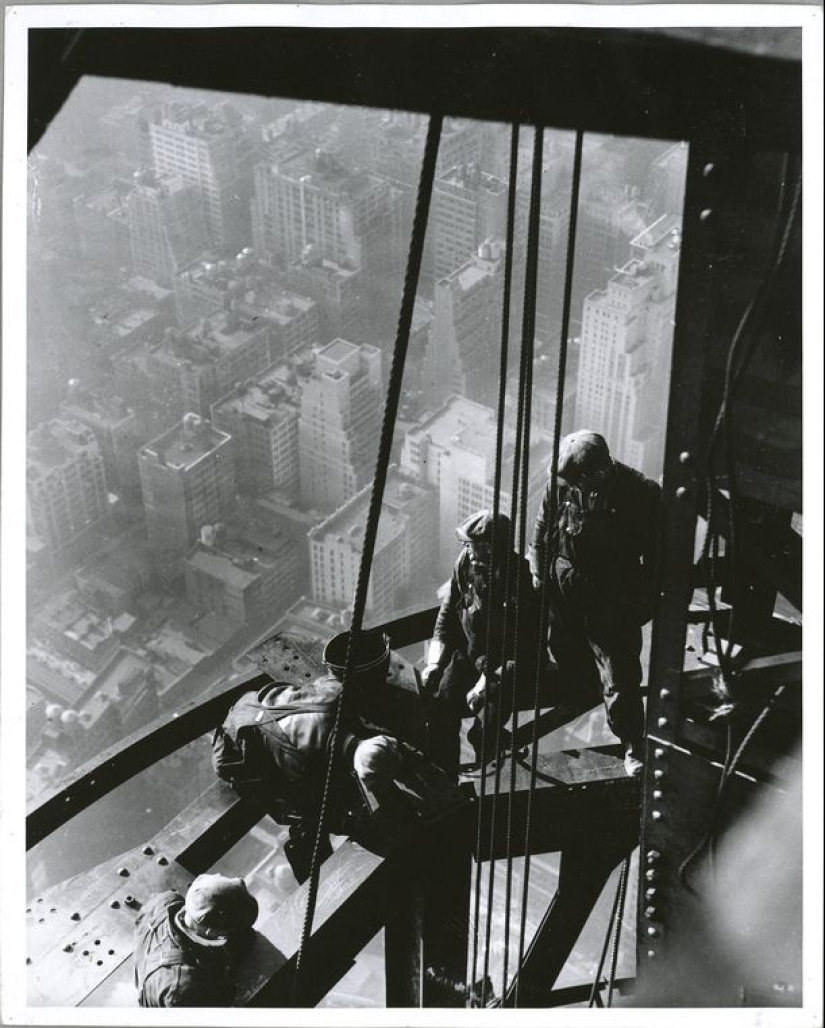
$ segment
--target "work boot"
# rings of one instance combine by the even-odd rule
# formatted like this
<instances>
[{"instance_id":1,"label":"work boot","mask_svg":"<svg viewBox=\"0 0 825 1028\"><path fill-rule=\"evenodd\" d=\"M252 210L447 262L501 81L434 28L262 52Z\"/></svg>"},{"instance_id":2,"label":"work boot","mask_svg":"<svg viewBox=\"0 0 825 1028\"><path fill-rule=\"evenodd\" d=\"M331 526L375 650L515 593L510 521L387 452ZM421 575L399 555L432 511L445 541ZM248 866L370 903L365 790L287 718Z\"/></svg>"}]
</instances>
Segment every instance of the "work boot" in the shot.
<instances>
[{"instance_id":1,"label":"work boot","mask_svg":"<svg viewBox=\"0 0 825 1028\"><path fill-rule=\"evenodd\" d=\"M502 728L496 737L495 725L488 725L485 734L481 723L477 718L468 731L467 738L474 751L476 768L482 768L492 761L509 748L512 742L512 734L506 729Z\"/></svg>"},{"instance_id":2,"label":"work boot","mask_svg":"<svg viewBox=\"0 0 825 1028\"><path fill-rule=\"evenodd\" d=\"M289 839L283 844L283 852L290 866L298 884L302 884L310 877L315 841L315 826L307 826L301 823L290 826ZM319 861L323 863L332 853L332 849L328 835L320 841Z\"/></svg>"},{"instance_id":3,"label":"work boot","mask_svg":"<svg viewBox=\"0 0 825 1028\"><path fill-rule=\"evenodd\" d=\"M643 770L643 762L641 758L643 752L641 744L627 743L625 748L624 761L624 767L627 775L632 778L639 777Z\"/></svg>"}]
</instances>

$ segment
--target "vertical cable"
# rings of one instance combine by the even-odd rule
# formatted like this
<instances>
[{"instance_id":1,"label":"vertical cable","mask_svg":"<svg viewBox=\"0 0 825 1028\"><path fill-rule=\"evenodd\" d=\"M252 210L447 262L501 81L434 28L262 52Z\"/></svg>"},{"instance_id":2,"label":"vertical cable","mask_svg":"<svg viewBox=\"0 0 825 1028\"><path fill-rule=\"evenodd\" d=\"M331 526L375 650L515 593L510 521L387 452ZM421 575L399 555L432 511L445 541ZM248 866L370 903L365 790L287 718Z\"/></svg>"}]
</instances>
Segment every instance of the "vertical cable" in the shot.
<instances>
[{"instance_id":1,"label":"vertical cable","mask_svg":"<svg viewBox=\"0 0 825 1028\"><path fill-rule=\"evenodd\" d=\"M551 521L555 524L557 473L564 396L577 222L582 164L583 132L579 130L576 136L573 165L562 316L562 323L558 365L553 442L549 486L553 504ZM525 828L525 864L523 881L518 965L520 969L524 957L528 892L529 887L532 802L537 780L539 709L542 663L540 650L537 659L534 695L534 713L530 775ZM550 543L544 547L538 643L540 647L545 647L548 631L548 582L550 575ZM515 1005L518 1005L518 977L515 986Z\"/></svg>"},{"instance_id":2,"label":"vertical cable","mask_svg":"<svg viewBox=\"0 0 825 1028\"><path fill-rule=\"evenodd\" d=\"M301 996L301 975L304 950L312 930L320 875L320 849L327 825L334 768L339 749L339 738L347 684L352 675L356 640L362 629L374 549L391 452L395 422L403 381L404 369L425 237L443 116L435 114L430 116L418 190L409 252L380 437L375 472L355 593L342 687L329 744L329 753L312 858L305 914L296 961L292 992L292 1005L297 1006Z\"/></svg>"},{"instance_id":3,"label":"vertical cable","mask_svg":"<svg viewBox=\"0 0 825 1028\"><path fill-rule=\"evenodd\" d=\"M627 855L623 863L620 875L618 890L618 908L616 916L612 953L611 966L608 988L608 993L606 1006L611 1008L612 1004L617 969L619 948L629 873L631 856Z\"/></svg>"},{"instance_id":4,"label":"vertical cable","mask_svg":"<svg viewBox=\"0 0 825 1028\"><path fill-rule=\"evenodd\" d=\"M532 169L522 327L519 406L517 425L517 439L513 471L513 496L518 495L518 519L519 533L517 558L512 560L513 545L507 559L514 564L515 583L508 581L507 614L514 623L513 656L517 663L519 656L519 610L522 598L523 567L526 538L526 525L529 473L529 458L536 291L540 229L542 172L543 158L543 127L537 126L535 130ZM511 754L507 830L507 863L504 936L504 960L502 974L502 997L506 996L509 965L509 950L512 890L513 856L512 850L513 820L517 761L514 750ZM508 684L512 700L513 738L518 734L518 708L513 670L508 670L505 659L502 676ZM510 611L510 599L515 595L515 610ZM515 518L511 526L511 538L515 533Z\"/></svg>"},{"instance_id":5,"label":"vertical cable","mask_svg":"<svg viewBox=\"0 0 825 1028\"><path fill-rule=\"evenodd\" d=\"M511 134L505 259L503 293L496 445L494 477L493 512L494 525L491 558L490 601L485 652L488 659L488 668L495 668L497 664L492 644L492 615L498 611L499 591L497 577L497 525L500 512L500 494L507 379L515 208L516 201L519 130L518 124L512 124ZM482 769L477 824L476 853L480 856L477 862L474 889L474 933L470 984L472 989L477 979L481 885L482 821L486 791L486 777ZM490 825L490 878L485 929L485 953L480 1002L485 1007L488 976L495 860L493 855L498 787L500 783L500 768L497 762L495 786L492 797ZM489 697L485 690L482 726L482 760L487 751L487 737L489 713ZM494 729L499 734L500 723Z\"/></svg>"}]
</instances>

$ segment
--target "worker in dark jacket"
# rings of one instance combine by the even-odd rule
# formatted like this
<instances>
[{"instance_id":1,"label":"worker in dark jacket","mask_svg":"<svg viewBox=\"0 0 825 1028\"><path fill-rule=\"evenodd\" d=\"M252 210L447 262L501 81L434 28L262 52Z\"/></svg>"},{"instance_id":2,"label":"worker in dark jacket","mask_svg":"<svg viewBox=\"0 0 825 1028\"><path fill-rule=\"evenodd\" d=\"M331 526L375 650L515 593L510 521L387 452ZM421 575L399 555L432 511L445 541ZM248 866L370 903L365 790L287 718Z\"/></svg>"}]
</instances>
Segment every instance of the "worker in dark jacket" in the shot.
<instances>
[{"instance_id":1,"label":"worker in dark jacket","mask_svg":"<svg viewBox=\"0 0 825 1028\"><path fill-rule=\"evenodd\" d=\"M253 937L252 927L258 915L258 905L241 878L232 879L216 874L206 874L196 877L185 897L171 890L151 897L136 920L135 979L140 1007L221 1007L233 1005L232 965L236 955Z\"/></svg>"},{"instance_id":2,"label":"worker in dark jacket","mask_svg":"<svg viewBox=\"0 0 825 1028\"><path fill-rule=\"evenodd\" d=\"M610 728L624 745L626 771L633 776L641 771L644 714L640 691L642 626L652 616L655 593L654 568L660 506L660 487L632 468L612 459L604 436L585 429L564 437L559 448L557 496L552 496L548 485L535 526L530 561L535 587L540 590L547 573L546 594L549 607L549 647L560 673L562 702L581 707L595 701L601 690Z\"/></svg>"},{"instance_id":3,"label":"worker in dark jacket","mask_svg":"<svg viewBox=\"0 0 825 1028\"><path fill-rule=\"evenodd\" d=\"M434 697L430 731L430 750L432 758L451 774L458 770L461 720L474 714L477 718L467 734L480 765L495 757L508 738L505 732L498 736L491 726L506 723L512 711L513 690L532 693L539 647L537 637L538 612L527 562L510 551L510 521L501 513L495 523L495 599L498 614L490 619L494 518L491 511L483 510L470 515L455 531L463 547L453 567L449 590L441 604L422 677L424 692ZM509 620L508 654L504 654L504 610ZM509 556L511 574L508 598L504 586ZM487 700L487 732L482 729L486 694ZM502 683L502 668L509 670ZM488 645L493 664L488 664ZM483 753L482 737L487 748Z\"/></svg>"},{"instance_id":4,"label":"worker in dark jacket","mask_svg":"<svg viewBox=\"0 0 825 1028\"><path fill-rule=\"evenodd\" d=\"M310 876L331 745L337 716L341 761L329 796L328 829L336 834L351 834L380 806L385 816L398 811L400 794L394 782L405 761L406 694L387 685L390 657L389 641L382 631L364 630L358 636L344 703L338 718L350 633L342 632L328 643L323 654L329 673L314 680L274 681L239 698L213 736L213 765L217 773L242 795L263 802L274 819L290 826L289 840L283 848L298 883ZM333 852L327 835L321 839L318 854L322 861Z\"/></svg>"}]
</instances>

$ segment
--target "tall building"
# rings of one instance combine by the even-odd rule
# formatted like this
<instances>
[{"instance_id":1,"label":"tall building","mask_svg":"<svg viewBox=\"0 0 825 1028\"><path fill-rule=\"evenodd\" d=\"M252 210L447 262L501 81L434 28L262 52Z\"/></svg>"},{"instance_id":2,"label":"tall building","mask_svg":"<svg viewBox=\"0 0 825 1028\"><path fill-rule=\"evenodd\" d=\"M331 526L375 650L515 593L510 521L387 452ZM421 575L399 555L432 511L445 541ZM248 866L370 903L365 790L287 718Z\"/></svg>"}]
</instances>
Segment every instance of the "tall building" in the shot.
<instances>
[{"instance_id":1,"label":"tall building","mask_svg":"<svg viewBox=\"0 0 825 1028\"><path fill-rule=\"evenodd\" d=\"M171 286L176 274L206 248L209 242L202 198L197 187L184 181L183 177L142 172L135 175L135 187L127 201L129 217L132 263L135 273L148 277L165 286Z\"/></svg>"},{"instance_id":2,"label":"tall building","mask_svg":"<svg viewBox=\"0 0 825 1028\"><path fill-rule=\"evenodd\" d=\"M252 210L254 247L257 251L287 262L298 260L311 247L320 258L346 267L364 269L370 276L385 277L389 266L395 267L401 254L401 195L384 178L361 171L351 171L332 154L319 148L306 149L282 161L260 163L255 170L255 193Z\"/></svg>"},{"instance_id":3,"label":"tall building","mask_svg":"<svg viewBox=\"0 0 825 1028\"><path fill-rule=\"evenodd\" d=\"M476 510L493 507L494 497L496 445L496 416L493 409L462 397L453 397L440 410L425 416L407 432L401 452L399 471L410 478L433 487L437 494L438 514L439 566L443 574L454 559L457 551L455 527ZM543 435L532 440L529 457L528 495L527 510L529 525L535 515L546 481L547 467L553 447ZM500 511L510 515L514 431L511 426L505 426Z\"/></svg>"},{"instance_id":4,"label":"tall building","mask_svg":"<svg viewBox=\"0 0 825 1028\"><path fill-rule=\"evenodd\" d=\"M146 361L148 374L154 382L158 395L163 395L179 414L193 412L202 417L208 417L212 405L228 392L235 384L255 377L269 366L269 326L241 316L234 310L220 310L184 332L168 331L162 343L151 352Z\"/></svg>"},{"instance_id":5,"label":"tall building","mask_svg":"<svg viewBox=\"0 0 825 1028\"><path fill-rule=\"evenodd\" d=\"M688 153L687 143L679 142L670 147L657 157L650 167L647 182L647 192L651 201L651 213L658 215L665 214L680 215L683 209Z\"/></svg>"},{"instance_id":6,"label":"tall building","mask_svg":"<svg viewBox=\"0 0 825 1028\"><path fill-rule=\"evenodd\" d=\"M282 285L283 275L256 260L250 247L241 252L223 259L197 260L177 276L174 285L178 324L187 325L199 318L207 317L217 309L233 307L248 320L269 324L269 360L272 364L294 351L321 343L319 306L310 298L287 289Z\"/></svg>"},{"instance_id":7,"label":"tall building","mask_svg":"<svg viewBox=\"0 0 825 1028\"><path fill-rule=\"evenodd\" d=\"M299 475L298 442L299 402L274 375L264 375L253 381L239 385L212 407L212 421L215 427L231 435L235 459L238 491L245 494L257 496L276 489L287 499L297 499L299 494Z\"/></svg>"},{"instance_id":8,"label":"tall building","mask_svg":"<svg viewBox=\"0 0 825 1028\"><path fill-rule=\"evenodd\" d=\"M61 415L86 426L95 435L104 463L107 485L111 490L135 489L139 487L137 453L141 443L141 433L137 416L121 398L87 390L76 378L69 381L65 403L61 406Z\"/></svg>"},{"instance_id":9,"label":"tall building","mask_svg":"<svg viewBox=\"0 0 825 1028\"><path fill-rule=\"evenodd\" d=\"M663 215L631 241L632 258L608 281L606 289L592 292L584 303L576 404L576 424L602 433L607 439L615 456L653 477L660 476L664 442L665 408L664 399L667 395L680 244L681 218Z\"/></svg>"},{"instance_id":10,"label":"tall building","mask_svg":"<svg viewBox=\"0 0 825 1028\"><path fill-rule=\"evenodd\" d=\"M179 176L186 184L197 186L201 193L209 238L212 245L227 245L239 248L249 243L250 226L248 201L251 194L251 153L244 136L243 127L239 117L231 117L227 106L209 107L202 103L174 103L163 104L160 116L148 124L153 169L159 175Z\"/></svg>"},{"instance_id":11,"label":"tall building","mask_svg":"<svg viewBox=\"0 0 825 1028\"><path fill-rule=\"evenodd\" d=\"M442 406L453 393L490 406L495 406L501 343L503 268L503 244L487 239L467 262L435 283L433 314L423 372L426 397L431 408Z\"/></svg>"},{"instance_id":12,"label":"tall building","mask_svg":"<svg viewBox=\"0 0 825 1028\"><path fill-rule=\"evenodd\" d=\"M406 608L421 601L421 595L435 570L432 540L435 529L435 498L433 489L400 475L397 470L391 469L385 486L367 598L367 614L373 620L390 619ZM367 486L323 522L310 530L309 539L313 598L322 603L341 608L350 606L354 597L363 548L366 520L370 502L371 486Z\"/></svg>"},{"instance_id":13,"label":"tall building","mask_svg":"<svg viewBox=\"0 0 825 1028\"><path fill-rule=\"evenodd\" d=\"M285 534L278 529L244 518L243 523L232 522L225 527L204 526L199 539L184 561L186 598L197 608L247 626L273 624L301 592L301 561L295 547Z\"/></svg>"},{"instance_id":14,"label":"tall building","mask_svg":"<svg viewBox=\"0 0 825 1028\"><path fill-rule=\"evenodd\" d=\"M336 339L315 353L313 370L302 386L299 428L300 480L302 505L324 511L332 511L341 506L365 485L373 473L377 450L381 408L381 352L373 346L365 345L358 346L343 339Z\"/></svg>"},{"instance_id":15,"label":"tall building","mask_svg":"<svg viewBox=\"0 0 825 1028\"><path fill-rule=\"evenodd\" d=\"M202 526L224 521L235 505L235 472L229 435L215 429L191 412L176 426L145 445L138 454L148 537L159 569L172 578L179 569L178 563L197 540Z\"/></svg>"},{"instance_id":16,"label":"tall building","mask_svg":"<svg viewBox=\"0 0 825 1028\"><path fill-rule=\"evenodd\" d=\"M613 184L602 185L584 196L580 204L576 240L572 304L574 314L580 310L585 296L595 289L601 289L617 267L624 265L628 258L630 241L649 223L649 205L631 189Z\"/></svg>"},{"instance_id":17,"label":"tall building","mask_svg":"<svg viewBox=\"0 0 825 1028\"><path fill-rule=\"evenodd\" d=\"M84 544L105 525L108 514L108 497L103 453L91 429L75 420L54 419L43 423L29 433L27 439L27 542L35 549L45 551L45 556L54 564L81 552Z\"/></svg>"},{"instance_id":18,"label":"tall building","mask_svg":"<svg viewBox=\"0 0 825 1028\"><path fill-rule=\"evenodd\" d=\"M152 153L149 124L160 117L162 104L136 93L127 101L113 107L100 117L100 126L115 153L121 161L123 173L130 173L139 168L150 165Z\"/></svg>"},{"instance_id":19,"label":"tall building","mask_svg":"<svg viewBox=\"0 0 825 1028\"><path fill-rule=\"evenodd\" d=\"M116 189L107 188L101 191L76 197L73 202L74 214L80 252L85 260L116 274L123 268L131 269L132 258L128 207L123 195Z\"/></svg>"},{"instance_id":20,"label":"tall building","mask_svg":"<svg viewBox=\"0 0 825 1028\"><path fill-rule=\"evenodd\" d=\"M350 338L364 338L369 328L370 314L369 306L365 301L365 274L361 269L349 267L323 257L314 248L309 248L301 257L286 264L282 270L283 280L287 287L312 298L317 305L320 318L320 341L325 342L337 337Z\"/></svg>"},{"instance_id":21,"label":"tall building","mask_svg":"<svg viewBox=\"0 0 825 1028\"><path fill-rule=\"evenodd\" d=\"M433 278L437 280L448 275L466 263L485 239L493 238L506 239L507 188L502 180L481 170L478 162L471 162L451 169L436 180L433 191L430 230L432 240Z\"/></svg>"}]
</instances>

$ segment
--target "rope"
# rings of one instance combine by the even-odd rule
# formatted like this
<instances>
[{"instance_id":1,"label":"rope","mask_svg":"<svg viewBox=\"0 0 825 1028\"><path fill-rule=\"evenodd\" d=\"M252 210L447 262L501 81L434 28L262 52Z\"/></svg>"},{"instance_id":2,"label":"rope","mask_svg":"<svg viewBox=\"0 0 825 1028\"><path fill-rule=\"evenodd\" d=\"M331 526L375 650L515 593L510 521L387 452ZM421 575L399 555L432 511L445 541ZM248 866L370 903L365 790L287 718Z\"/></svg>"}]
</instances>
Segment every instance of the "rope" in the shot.
<instances>
[{"instance_id":1,"label":"rope","mask_svg":"<svg viewBox=\"0 0 825 1028\"><path fill-rule=\"evenodd\" d=\"M582 161L583 133L580 129L577 133L574 154L563 302L561 335L557 373L556 404L554 419L553 451L551 460L549 490L554 502L552 518L555 522L558 457L560 444L566 370L576 233ZM522 967L526 942L527 904L531 864L532 805L538 775L539 719L539 702L543 662L539 653L537 657L534 693L534 717L531 744L530 781L525 822L525 862L522 892L518 966ZM547 591L550 574L550 544L545 546L543 559L538 646L544 646L548 633L549 611ZM515 980L515 1005L518 1005L518 978Z\"/></svg>"},{"instance_id":2,"label":"rope","mask_svg":"<svg viewBox=\"0 0 825 1028\"><path fill-rule=\"evenodd\" d=\"M619 946L622 926L630 864L630 855L625 858L620 875L618 890L619 895L618 908L615 923L615 932L613 942L611 965L608 988L607 1007L612 1007L612 1002L618 962Z\"/></svg>"},{"instance_id":3,"label":"rope","mask_svg":"<svg viewBox=\"0 0 825 1028\"><path fill-rule=\"evenodd\" d=\"M536 296L540 227L543 150L543 128L536 126L534 140L523 309L516 452L514 456L512 510L516 509L516 498L518 494L519 537L517 558L514 562L516 609L513 614L515 620L513 646L513 654L516 661L519 657L519 613L522 599L523 565L526 546L526 526L529 473L529 455ZM506 996L508 975L513 863L512 842L517 760L515 748L511 754L507 830L507 867L505 897L504 947L501 996ZM516 701L514 672L505 670L504 675L512 692L512 732L515 739L518 728L518 705ZM512 588L508 588L508 615ZM511 523L511 536L515 531L515 525ZM512 546L507 563L512 559Z\"/></svg>"},{"instance_id":4,"label":"rope","mask_svg":"<svg viewBox=\"0 0 825 1028\"><path fill-rule=\"evenodd\" d=\"M680 883L691 892L696 894L687 877L688 869L704 850L715 834L716 826L721 809L726 787L734 776L743 755L754 735L764 722L786 688L786 684L780 684L766 703L746 733L730 762L726 753L726 763L722 770L716 797L707 831L700 841L682 862L677 872ZM729 733L728 742L728 753L731 749Z\"/></svg>"},{"instance_id":5,"label":"rope","mask_svg":"<svg viewBox=\"0 0 825 1028\"><path fill-rule=\"evenodd\" d=\"M598 1001L598 992L601 982L602 974L608 951L619 906L622 878L620 874L611 910L598 966L591 988L588 1004L589 1009L595 1007Z\"/></svg>"},{"instance_id":6,"label":"rope","mask_svg":"<svg viewBox=\"0 0 825 1028\"><path fill-rule=\"evenodd\" d=\"M499 519L508 353L513 257L515 206L516 199L519 128L518 123L511 126L511 135L505 261L504 273L501 342L493 507L494 527ZM492 795L490 823L490 859L487 916L485 928L485 946L484 969L479 1000L479 1006L485 1006L489 969L495 860L493 854L498 790L500 782L500 764L497 760L495 788ZM471 986L477 981L479 925L482 874L480 861L476 868L474 887L474 934L473 938ZM490 612L497 611L497 532L494 528L491 555ZM482 773L480 782L477 827L477 854L482 853L482 815L486 793L486 775ZM497 667L496 654L492 653L492 617L488 616L485 653L488 657L488 667ZM485 691L481 741L482 754L486 754L489 711L489 697ZM496 723L497 739L501 725ZM501 721L499 704L497 723Z\"/></svg>"},{"instance_id":7,"label":"rope","mask_svg":"<svg viewBox=\"0 0 825 1028\"><path fill-rule=\"evenodd\" d=\"M714 474L715 452L721 436L724 447L724 458L728 481L728 541L726 552L730 580L736 585L736 468L733 451L732 413L735 390L752 356L758 325L776 276L785 260L801 198L801 174L797 175L795 187L786 211L786 178L790 162L786 154L779 194L773 244L767 266L759 286L740 318L733 336L726 361L723 395L709 443L705 475L707 528L702 550L702 562L707 572L706 589L714 646L724 689L729 699L734 696L732 657L734 633L734 609L730 612L727 646L720 645L721 633L716 597L717 568L720 532L715 528L717 496ZM687 877L688 869L713 839L726 788L746 746L782 691L781 686L763 709L746 734L735 755L731 758L732 730L729 724L725 758L708 827L704 835L678 868L678 878L685 888L693 892Z\"/></svg>"},{"instance_id":8,"label":"rope","mask_svg":"<svg viewBox=\"0 0 825 1028\"><path fill-rule=\"evenodd\" d=\"M361 631L369 584L374 549L390 458L394 428L403 381L403 374L422 256L443 116L439 114L430 117L416 202L408 261L405 276L395 344L382 423L373 485L355 594L342 686L330 739L330 748L311 863L305 914L296 961L292 992L292 1005L296 1007L301 996L301 976L305 946L311 934L319 884L321 843L326 833L335 763L339 755L339 740L347 683L351 680L354 662L355 642Z\"/></svg>"}]
</instances>

